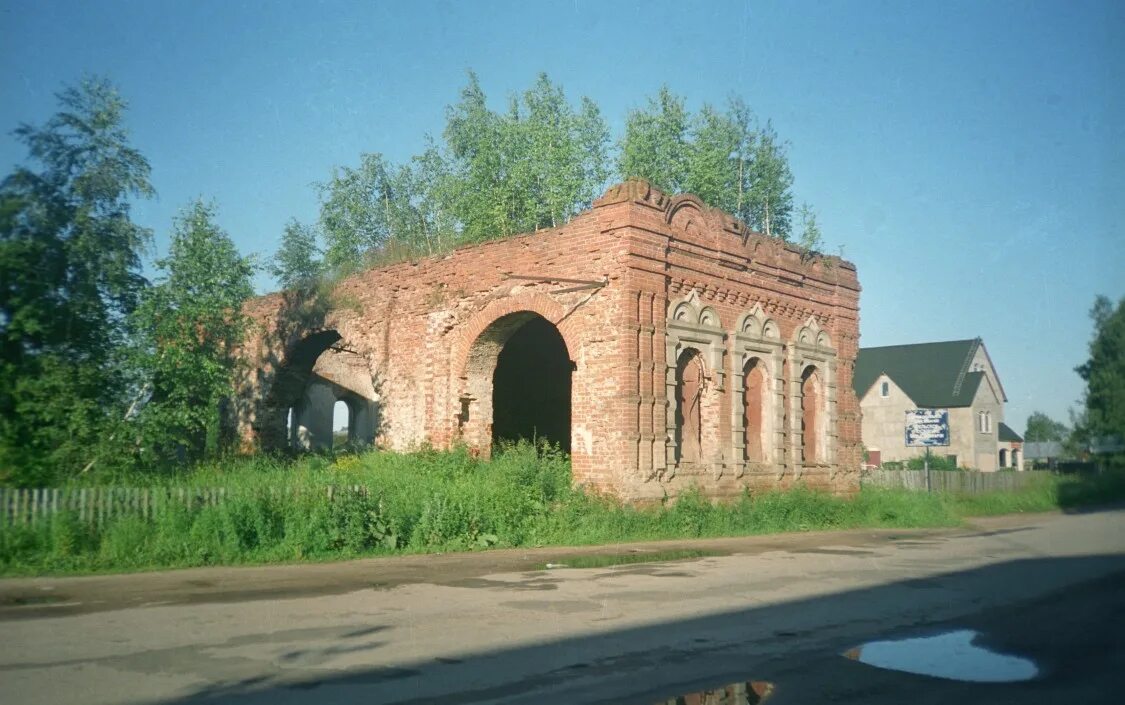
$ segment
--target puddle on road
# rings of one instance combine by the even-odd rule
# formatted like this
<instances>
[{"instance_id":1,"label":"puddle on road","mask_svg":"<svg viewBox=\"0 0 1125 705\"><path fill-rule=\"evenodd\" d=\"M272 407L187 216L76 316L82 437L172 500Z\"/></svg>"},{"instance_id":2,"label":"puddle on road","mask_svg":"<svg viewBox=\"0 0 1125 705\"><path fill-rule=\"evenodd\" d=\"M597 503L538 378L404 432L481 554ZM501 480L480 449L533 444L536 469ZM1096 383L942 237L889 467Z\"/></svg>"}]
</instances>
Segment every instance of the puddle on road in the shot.
<instances>
[{"instance_id":1,"label":"puddle on road","mask_svg":"<svg viewBox=\"0 0 1125 705\"><path fill-rule=\"evenodd\" d=\"M756 705L764 701L774 691L774 685L767 681L749 681L734 683L723 687L695 692L678 696L655 704L656 705Z\"/></svg>"},{"instance_id":2,"label":"puddle on road","mask_svg":"<svg viewBox=\"0 0 1125 705\"><path fill-rule=\"evenodd\" d=\"M538 565L537 568L550 570L562 568L597 568L648 563L679 561L726 555L719 551L696 549L670 549L649 551L637 550L621 554L583 554L558 558L553 562Z\"/></svg>"},{"instance_id":3,"label":"puddle on road","mask_svg":"<svg viewBox=\"0 0 1125 705\"><path fill-rule=\"evenodd\" d=\"M6 597L0 600L0 605L7 606L54 605L66 601L68 598L62 595L54 594L23 594Z\"/></svg>"},{"instance_id":4,"label":"puddle on road","mask_svg":"<svg viewBox=\"0 0 1125 705\"><path fill-rule=\"evenodd\" d=\"M927 637L869 642L846 652L845 657L879 668L968 682L1011 682L1029 680L1038 675L1038 668L1031 660L992 651L973 643L981 634L973 630L958 630Z\"/></svg>"}]
</instances>

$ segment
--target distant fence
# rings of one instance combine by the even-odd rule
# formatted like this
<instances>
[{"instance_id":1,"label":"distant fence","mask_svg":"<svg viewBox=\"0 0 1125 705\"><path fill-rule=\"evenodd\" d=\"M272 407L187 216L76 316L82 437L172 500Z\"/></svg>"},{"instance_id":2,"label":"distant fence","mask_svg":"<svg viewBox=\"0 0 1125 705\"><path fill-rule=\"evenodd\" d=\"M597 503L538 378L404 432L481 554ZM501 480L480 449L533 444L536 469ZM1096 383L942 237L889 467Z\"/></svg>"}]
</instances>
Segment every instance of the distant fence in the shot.
<instances>
[{"instance_id":1,"label":"distant fence","mask_svg":"<svg viewBox=\"0 0 1125 705\"><path fill-rule=\"evenodd\" d=\"M943 491L973 494L1001 491L1013 491L1041 484L1045 481L1047 474L1040 472L1017 472L1013 471L989 472L954 470L930 470L930 486L933 491ZM923 491L927 489L926 471L922 470L868 470L863 475L860 483L866 486Z\"/></svg>"},{"instance_id":2,"label":"distant fence","mask_svg":"<svg viewBox=\"0 0 1125 705\"><path fill-rule=\"evenodd\" d=\"M151 488L92 487L88 488L48 488L28 489L0 488L0 525L29 524L61 512L71 512L81 521L99 525L109 519L126 515L138 516L147 519L156 517L172 504L194 509L217 505L248 491L230 492L225 488ZM367 494L367 487L360 485L346 486L327 486L317 490L325 492L329 501L342 494ZM270 488L264 491L274 495L286 490Z\"/></svg>"},{"instance_id":3,"label":"distant fence","mask_svg":"<svg viewBox=\"0 0 1125 705\"><path fill-rule=\"evenodd\" d=\"M160 488L90 487L86 488L48 488L28 489L0 488L0 526L31 523L64 512L72 512L80 521L101 524L112 518L128 515L152 519L174 504L192 509L218 505L249 490L243 489L233 493L222 487L200 488ZM1042 472L1011 472L943 471L931 470L930 485L933 490L976 494L997 491L1013 491L1043 482L1047 474ZM926 491L926 472L919 470L866 470L861 478L862 485L869 486ZM368 489L362 485L318 487L317 492L324 491L329 502L339 495L367 495ZM262 490L275 495L280 492L302 490L271 488Z\"/></svg>"}]
</instances>

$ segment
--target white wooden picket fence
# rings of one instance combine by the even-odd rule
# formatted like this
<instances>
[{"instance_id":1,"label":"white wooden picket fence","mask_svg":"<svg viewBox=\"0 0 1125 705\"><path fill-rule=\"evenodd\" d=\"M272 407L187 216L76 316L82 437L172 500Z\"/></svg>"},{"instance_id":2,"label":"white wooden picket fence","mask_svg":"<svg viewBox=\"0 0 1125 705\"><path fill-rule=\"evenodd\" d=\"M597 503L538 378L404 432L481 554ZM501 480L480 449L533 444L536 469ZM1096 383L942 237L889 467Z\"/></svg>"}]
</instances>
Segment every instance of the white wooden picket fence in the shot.
<instances>
[{"instance_id":1,"label":"white wooden picket fence","mask_svg":"<svg viewBox=\"0 0 1125 705\"><path fill-rule=\"evenodd\" d=\"M116 516L131 515L149 519L157 516L173 503L190 508L219 505L236 494L222 487L200 488L166 488L90 487L86 488L0 488L0 526L32 523L61 512L72 512L82 521L99 525ZM328 486L322 488L329 501L342 494L348 493L366 495L369 489L362 485ZM265 491L275 495L285 490L270 488Z\"/></svg>"}]
</instances>

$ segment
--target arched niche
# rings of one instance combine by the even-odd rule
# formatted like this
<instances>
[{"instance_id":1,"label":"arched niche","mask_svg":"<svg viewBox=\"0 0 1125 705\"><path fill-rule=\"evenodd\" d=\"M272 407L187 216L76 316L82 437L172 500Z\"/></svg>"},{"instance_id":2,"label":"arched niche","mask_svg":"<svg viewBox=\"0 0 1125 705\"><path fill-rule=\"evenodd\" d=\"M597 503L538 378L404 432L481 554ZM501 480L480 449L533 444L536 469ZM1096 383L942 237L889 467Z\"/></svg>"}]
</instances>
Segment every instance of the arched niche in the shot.
<instances>
[{"instance_id":1,"label":"arched niche","mask_svg":"<svg viewBox=\"0 0 1125 705\"><path fill-rule=\"evenodd\" d=\"M801 450L800 459L803 465L808 466L822 464L826 448L824 391L819 369L814 365L807 365L801 375L801 412L800 416Z\"/></svg>"},{"instance_id":2,"label":"arched niche","mask_svg":"<svg viewBox=\"0 0 1125 705\"><path fill-rule=\"evenodd\" d=\"M785 381L786 401L788 413L786 450L790 468L799 476L806 467L837 467L836 354L829 332L823 329L815 317L810 316L803 325L796 328L786 348L788 377ZM811 428L808 432L816 435L806 441L806 427Z\"/></svg>"},{"instance_id":3,"label":"arched niche","mask_svg":"<svg viewBox=\"0 0 1125 705\"><path fill-rule=\"evenodd\" d=\"M675 414L675 433L676 465L697 464L703 462L703 424L708 420L703 413L703 394L705 390L706 369L700 351L689 347L681 352L676 363Z\"/></svg>"},{"instance_id":4,"label":"arched niche","mask_svg":"<svg viewBox=\"0 0 1125 705\"><path fill-rule=\"evenodd\" d=\"M683 412L679 395L680 382L678 366L686 350L692 350L698 353L704 376L702 383L700 404L704 420L702 447L699 460L689 462L696 469L705 465L718 473L724 463L722 443L718 437L719 411L726 388L726 334L718 312L701 301L697 292L693 290L688 295L669 302L666 326L666 460L669 471L665 477L670 480L685 463L677 420Z\"/></svg>"},{"instance_id":5,"label":"arched niche","mask_svg":"<svg viewBox=\"0 0 1125 705\"><path fill-rule=\"evenodd\" d=\"M784 349L779 326L757 306L741 315L734 330L732 347L733 363L731 386L735 403L731 404L731 434L732 460L739 476L749 470L769 470L784 459L783 391L784 387L783 369ZM760 404L757 411L761 426L748 430L749 405ZM757 434L761 452L750 452L751 443L748 434ZM758 380L747 376L749 372L759 376ZM754 386L761 383L760 391Z\"/></svg>"}]
</instances>

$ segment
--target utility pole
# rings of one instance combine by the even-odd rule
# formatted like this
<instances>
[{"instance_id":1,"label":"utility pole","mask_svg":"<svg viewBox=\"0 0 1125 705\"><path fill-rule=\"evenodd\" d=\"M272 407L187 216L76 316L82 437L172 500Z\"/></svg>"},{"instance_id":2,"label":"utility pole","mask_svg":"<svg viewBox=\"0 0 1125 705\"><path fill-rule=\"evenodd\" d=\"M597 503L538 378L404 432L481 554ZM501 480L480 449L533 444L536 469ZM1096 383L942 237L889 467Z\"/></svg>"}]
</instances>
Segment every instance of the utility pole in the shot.
<instances>
[{"instance_id":1,"label":"utility pole","mask_svg":"<svg viewBox=\"0 0 1125 705\"><path fill-rule=\"evenodd\" d=\"M926 487L928 493L932 492L930 471L929 467L929 463L931 451L929 446L927 445L925 455L924 464Z\"/></svg>"}]
</instances>

